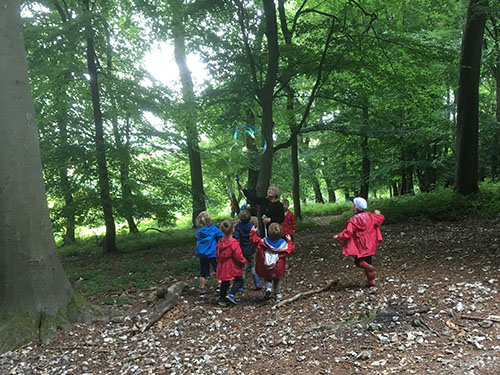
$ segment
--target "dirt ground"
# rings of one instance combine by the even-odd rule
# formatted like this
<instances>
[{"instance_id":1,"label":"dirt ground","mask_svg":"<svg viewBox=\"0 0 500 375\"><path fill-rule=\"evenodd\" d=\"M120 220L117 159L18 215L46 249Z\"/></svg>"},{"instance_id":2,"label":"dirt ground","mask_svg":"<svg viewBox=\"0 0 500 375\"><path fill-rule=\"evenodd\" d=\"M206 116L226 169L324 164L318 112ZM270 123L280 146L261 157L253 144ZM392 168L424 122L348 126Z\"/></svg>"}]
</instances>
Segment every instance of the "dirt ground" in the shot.
<instances>
[{"instance_id":1,"label":"dirt ground","mask_svg":"<svg viewBox=\"0 0 500 375\"><path fill-rule=\"evenodd\" d=\"M68 332L62 332L48 345L32 344L0 356L0 374L292 374L297 373L320 374L485 374L496 375L500 373L500 219L484 221L470 218L460 222L421 222L382 226L383 242L374 258L378 288L365 288L365 276L350 259L342 255L340 243L332 239L332 230L326 225L296 233L296 252L289 257L287 274L282 283L283 299L324 286L329 280L339 280L329 290L309 295L276 309L274 301L263 301L263 291L255 291L249 279L238 306L224 308L217 305L215 290L200 299L197 288L186 288L179 304L150 329L142 333L136 329L144 324L144 319L149 313L144 292L132 294L132 303L121 308L123 315L106 324L78 325Z\"/></svg>"}]
</instances>

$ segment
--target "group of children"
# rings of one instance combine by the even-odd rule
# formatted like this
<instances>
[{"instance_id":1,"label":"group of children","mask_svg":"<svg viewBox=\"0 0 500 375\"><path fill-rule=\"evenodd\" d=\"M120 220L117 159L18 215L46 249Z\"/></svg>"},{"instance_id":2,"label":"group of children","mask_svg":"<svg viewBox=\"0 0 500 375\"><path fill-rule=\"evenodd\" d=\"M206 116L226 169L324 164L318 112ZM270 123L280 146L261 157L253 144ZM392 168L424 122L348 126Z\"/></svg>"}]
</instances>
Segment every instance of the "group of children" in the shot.
<instances>
[{"instance_id":1,"label":"group of children","mask_svg":"<svg viewBox=\"0 0 500 375\"><path fill-rule=\"evenodd\" d=\"M243 208L239 214L239 222L235 225L229 218L220 223L220 229L212 224L209 213L204 211L199 214L196 220L198 228L196 236L197 242L195 255L200 258L200 297L206 294L206 279L210 274L210 265L216 273L219 292L218 304L222 306L237 305L238 301L236 294L244 289L246 272L251 273L256 290L262 290L260 278L264 278L264 299L282 300L281 282L286 270L286 257L294 251L295 246L292 240L296 223L294 214L288 210L289 201L283 200L284 218L283 223L271 222L267 228L265 236L261 238L257 233L255 219L251 214L248 206ZM385 218L377 209L373 213L366 211L367 203L365 199L358 197L353 200L352 209L355 215L347 221L342 232L332 237L343 241L343 255L354 257L355 265L363 269L367 278L367 285L371 287L376 286L374 268L372 264L372 257L382 238L379 227Z\"/></svg>"}]
</instances>

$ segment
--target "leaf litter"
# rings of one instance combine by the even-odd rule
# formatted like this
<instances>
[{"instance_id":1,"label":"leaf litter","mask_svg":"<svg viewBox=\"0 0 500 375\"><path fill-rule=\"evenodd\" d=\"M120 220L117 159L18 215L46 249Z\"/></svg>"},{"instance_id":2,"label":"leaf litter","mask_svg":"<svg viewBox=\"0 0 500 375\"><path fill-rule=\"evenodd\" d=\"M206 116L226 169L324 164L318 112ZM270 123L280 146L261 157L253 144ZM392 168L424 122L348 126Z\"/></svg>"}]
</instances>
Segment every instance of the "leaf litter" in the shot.
<instances>
[{"instance_id":1,"label":"leaf litter","mask_svg":"<svg viewBox=\"0 0 500 375\"><path fill-rule=\"evenodd\" d=\"M0 356L1 374L228 374L287 374L301 372L312 374L441 374L496 375L500 366L500 300L499 295L500 269L500 219L486 220L467 218L461 222L419 222L382 226L383 241L374 259L377 288L366 289L363 272L355 267L351 259L342 255L340 243L331 239L334 231L327 225L301 231L295 235L297 250L289 259L287 273L282 283L284 298L289 299L303 292L303 297L275 308L274 301L263 301L263 291L254 291L249 279L238 306L222 308L216 304L217 296L214 290L201 299L195 287L185 290L177 306L170 310L149 330L141 332L151 310L145 292L138 290L126 291L131 302L121 307L122 315L107 323L91 325L74 325L70 331L62 332L48 345L33 343ZM321 292L306 293L323 287L334 278L339 281ZM176 280L170 275L164 275L173 284ZM188 245L186 251L194 251Z\"/></svg>"}]
</instances>

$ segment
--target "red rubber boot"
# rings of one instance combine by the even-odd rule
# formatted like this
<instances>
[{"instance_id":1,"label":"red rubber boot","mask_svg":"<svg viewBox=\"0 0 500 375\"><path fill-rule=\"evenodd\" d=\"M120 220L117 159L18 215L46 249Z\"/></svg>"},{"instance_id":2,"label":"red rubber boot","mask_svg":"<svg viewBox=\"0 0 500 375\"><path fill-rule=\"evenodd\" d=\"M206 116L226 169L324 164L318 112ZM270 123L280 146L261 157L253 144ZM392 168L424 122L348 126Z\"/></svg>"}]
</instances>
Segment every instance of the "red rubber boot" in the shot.
<instances>
[{"instance_id":1,"label":"red rubber boot","mask_svg":"<svg viewBox=\"0 0 500 375\"><path fill-rule=\"evenodd\" d=\"M361 268L363 269L367 278L367 286L371 287L375 287L376 285L375 280L375 276L374 267L366 262L367 261L363 261L359 263Z\"/></svg>"}]
</instances>

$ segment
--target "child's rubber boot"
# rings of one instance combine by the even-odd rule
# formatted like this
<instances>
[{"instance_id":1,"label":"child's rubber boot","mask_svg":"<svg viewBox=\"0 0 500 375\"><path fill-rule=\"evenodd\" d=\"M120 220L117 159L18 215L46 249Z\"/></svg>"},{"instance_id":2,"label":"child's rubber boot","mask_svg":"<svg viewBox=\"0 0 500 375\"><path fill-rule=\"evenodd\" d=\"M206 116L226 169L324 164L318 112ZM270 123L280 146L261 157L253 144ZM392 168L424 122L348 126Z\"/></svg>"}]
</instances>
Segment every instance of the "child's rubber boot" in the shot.
<instances>
[{"instance_id":1,"label":"child's rubber boot","mask_svg":"<svg viewBox=\"0 0 500 375\"><path fill-rule=\"evenodd\" d=\"M255 285L256 290L261 290L262 288L262 286L258 275L256 274L254 275L253 276L253 277Z\"/></svg>"},{"instance_id":2,"label":"child's rubber boot","mask_svg":"<svg viewBox=\"0 0 500 375\"><path fill-rule=\"evenodd\" d=\"M374 271L374 267L372 265L365 261L361 261L359 264L361 268L364 268L362 269L367 270L372 272Z\"/></svg>"},{"instance_id":3,"label":"child's rubber boot","mask_svg":"<svg viewBox=\"0 0 500 375\"><path fill-rule=\"evenodd\" d=\"M362 261L359 263L361 268L365 271L365 275L366 274L368 279L373 279L375 278L374 267L365 261Z\"/></svg>"},{"instance_id":4,"label":"child's rubber boot","mask_svg":"<svg viewBox=\"0 0 500 375\"><path fill-rule=\"evenodd\" d=\"M373 268L372 266L372 270L364 269L365 274L367 278L367 286L370 287L376 287L375 278L375 271L374 273Z\"/></svg>"}]
</instances>

